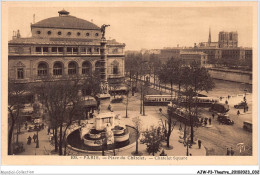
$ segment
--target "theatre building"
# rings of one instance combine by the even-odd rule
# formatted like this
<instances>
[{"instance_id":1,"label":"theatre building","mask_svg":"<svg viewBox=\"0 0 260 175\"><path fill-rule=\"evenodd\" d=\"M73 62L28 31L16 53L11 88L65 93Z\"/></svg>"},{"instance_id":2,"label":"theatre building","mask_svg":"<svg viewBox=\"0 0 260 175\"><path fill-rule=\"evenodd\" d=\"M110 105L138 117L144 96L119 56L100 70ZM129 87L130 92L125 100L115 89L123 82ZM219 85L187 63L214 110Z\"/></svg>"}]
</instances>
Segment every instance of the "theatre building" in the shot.
<instances>
[{"instance_id":1,"label":"theatre building","mask_svg":"<svg viewBox=\"0 0 260 175\"><path fill-rule=\"evenodd\" d=\"M61 80L73 77L82 77L89 76L96 70L105 65L106 80L110 83L116 83L121 84L124 80L124 71L125 57L124 52L125 44L116 42L116 40L105 40L102 36L101 28L91 22L69 15L69 12L63 10L58 12L59 16L48 18L35 23L31 25L31 30L32 36L28 38L21 37L19 31L14 32L13 38L8 44L8 76L9 80L13 80L18 83L28 83L42 81L42 77L51 77L55 80ZM102 40L105 45L105 52L102 52L102 48L104 44L102 46ZM105 59L105 64L102 64L102 58Z\"/></svg>"}]
</instances>

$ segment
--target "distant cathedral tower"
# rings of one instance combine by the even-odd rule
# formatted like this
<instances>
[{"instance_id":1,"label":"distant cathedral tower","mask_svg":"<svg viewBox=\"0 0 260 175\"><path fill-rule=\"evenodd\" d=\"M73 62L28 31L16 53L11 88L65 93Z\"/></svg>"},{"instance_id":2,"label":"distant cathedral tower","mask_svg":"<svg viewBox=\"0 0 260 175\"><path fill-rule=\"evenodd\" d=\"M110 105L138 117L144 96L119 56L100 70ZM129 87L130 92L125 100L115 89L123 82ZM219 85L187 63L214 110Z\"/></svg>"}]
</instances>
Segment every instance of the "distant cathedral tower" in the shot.
<instances>
[{"instance_id":1,"label":"distant cathedral tower","mask_svg":"<svg viewBox=\"0 0 260 175\"><path fill-rule=\"evenodd\" d=\"M208 44L210 47L211 39L211 28L209 28L209 33Z\"/></svg>"}]
</instances>

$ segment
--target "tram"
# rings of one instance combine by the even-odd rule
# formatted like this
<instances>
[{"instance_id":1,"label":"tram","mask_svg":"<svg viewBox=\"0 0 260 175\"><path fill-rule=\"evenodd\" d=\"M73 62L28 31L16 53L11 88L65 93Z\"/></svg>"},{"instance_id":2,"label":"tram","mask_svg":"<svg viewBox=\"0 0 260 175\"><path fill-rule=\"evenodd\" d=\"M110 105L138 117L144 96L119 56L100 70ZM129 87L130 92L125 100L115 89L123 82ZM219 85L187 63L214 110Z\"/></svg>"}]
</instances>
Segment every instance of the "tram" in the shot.
<instances>
[{"instance_id":1,"label":"tram","mask_svg":"<svg viewBox=\"0 0 260 175\"><path fill-rule=\"evenodd\" d=\"M167 106L170 102L171 100L175 100L173 99L175 98L170 95L145 95L144 100L144 105L147 106Z\"/></svg>"},{"instance_id":2,"label":"tram","mask_svg":"<svg viewBox=\"0 0 260 175\"><path fill-rule=\"evenodd\" d=\"M171 100L173 103L177 103L178 101L178 99L175 97L171 97L171 95L146 95L144 99L144 105L149 106L167 106L170 102ZM211 107L212 105L212 104L220 102L218 98L208 97L195 97L193 98L194 104L197 100L197 103L198 107ZM187 103L186 99L182 97L182 98L179 99L179 102L181 106L183 106L187 105Z\"/></svg>"}]
</instances>

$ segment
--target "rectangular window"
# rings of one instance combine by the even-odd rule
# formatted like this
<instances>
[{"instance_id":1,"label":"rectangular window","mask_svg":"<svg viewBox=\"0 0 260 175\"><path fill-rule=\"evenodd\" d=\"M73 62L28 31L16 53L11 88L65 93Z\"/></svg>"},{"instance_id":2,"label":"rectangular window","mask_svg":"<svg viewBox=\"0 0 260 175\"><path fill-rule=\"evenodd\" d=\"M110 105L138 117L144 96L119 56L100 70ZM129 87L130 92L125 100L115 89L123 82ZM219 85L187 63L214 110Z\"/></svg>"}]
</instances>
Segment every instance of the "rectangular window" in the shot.
<instances>
[{"instance_id":1,"label":"rectangular window","mask_svg":"<svg viewBox=\"0 0 260 175\"><path fill-rule=\"evenodd\" d=\"M63 47L58 47L58 52L59 54L63 54Z\"/></svg>"},{"instance_id":2,"label":"rectangular window","mask_svg":"<svg viewBox=\"0 0 260 175\"><path fill-rule=\"evenodd\" d=\"M53 47L51 48L52 50L52 54L57 54L57 47Z\"/></svg>"},{"instance_id":3,"label":"rectangular window","mask_svg":"<svg viewBox=\"0 0 260 175\"><path fill-rule=\"evenodd\" d=\"M86 54L86 48L85 47L81 47L80 50L81 55L82 54Z\"/></svg>"},{"instance_id":4,"label":"rectangular window","mask_svg":"<svg viewBox=\"0 0 260 175\"><path fill-rule=\"evenodd\" d=\"M17 71L17 78L20 79L24 79L24 72L23 68L18 68Z\"/></svg>"},{"instance_id":5,"label":"rectangular window","mask_svg":"<svg viewBox=\"0 0 260 175\"><path fill-rule=\"evenodd\" d=\"M72 51L74 52L71 54L75 54L73 55L78 54L78 48L76 47L71 48L74 49Z\"/></svg>"},{"instance_id":6,"label":"rectangular window","mask_svg":"<svg viewBox=\"0 0 260 175\"><path fill-rule=\"evenodd\" d=\"M72 47L67 47L67 52L68 54L72 54Z\"/></svg>"},{"instance_id":7,"label":"rectangular window","mask_svg":"<svg viewBox=\"0 0 260 175\"><path fill-rule=\"evenodd\" d=\"M87 48L87 52L88 54L92 54L92 48Z\"/></svg>"},{"instance_id":8,"label":"rectangular window","mask_svg":"<svg viewBox=\"0 0 260 175\"><path fill-rule=\"evenodd\" d=\"M36 47L35 50L36 54L41 54L41 47Z\"/></svg>"},{"instance_id":9,"label":"rectangular window","mask_svg":"<svg viewBox=\"0 0 260 175\"><path fill-rule=\"evenodd\" d=\"M43 54L47 54L48 52L48 47L43 47Z\"/></svg>"},{"instance_id":10,"label":"rectangular window","mask_svg":"<svg viewBox=\"0 0 260 175\"><path fill-rule=\"evenodd\" d=\"M94 52L95 54L99 54L99 48L94 48Z\"/></svg>"}]
</instances>

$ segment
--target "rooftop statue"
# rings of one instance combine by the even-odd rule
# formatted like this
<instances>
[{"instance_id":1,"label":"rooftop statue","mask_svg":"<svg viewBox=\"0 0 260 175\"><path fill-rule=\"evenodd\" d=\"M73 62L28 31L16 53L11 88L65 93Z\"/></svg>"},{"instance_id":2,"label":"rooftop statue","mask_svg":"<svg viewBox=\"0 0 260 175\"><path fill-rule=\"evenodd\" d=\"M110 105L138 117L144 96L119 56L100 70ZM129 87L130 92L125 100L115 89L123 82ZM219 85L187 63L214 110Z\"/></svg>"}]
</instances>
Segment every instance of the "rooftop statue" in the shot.
<instances>
[{"instance_id":1,"label":"rooftop statue","mask_svg":"<svg viewBox=\"0 0 260 175\"><path fill-rule=\"evenodd\" d=\"M102 24L104 25L101 26L102 38L106 39L105 38L105 28L111 25Z\"/></svg>"}]
</instances>

